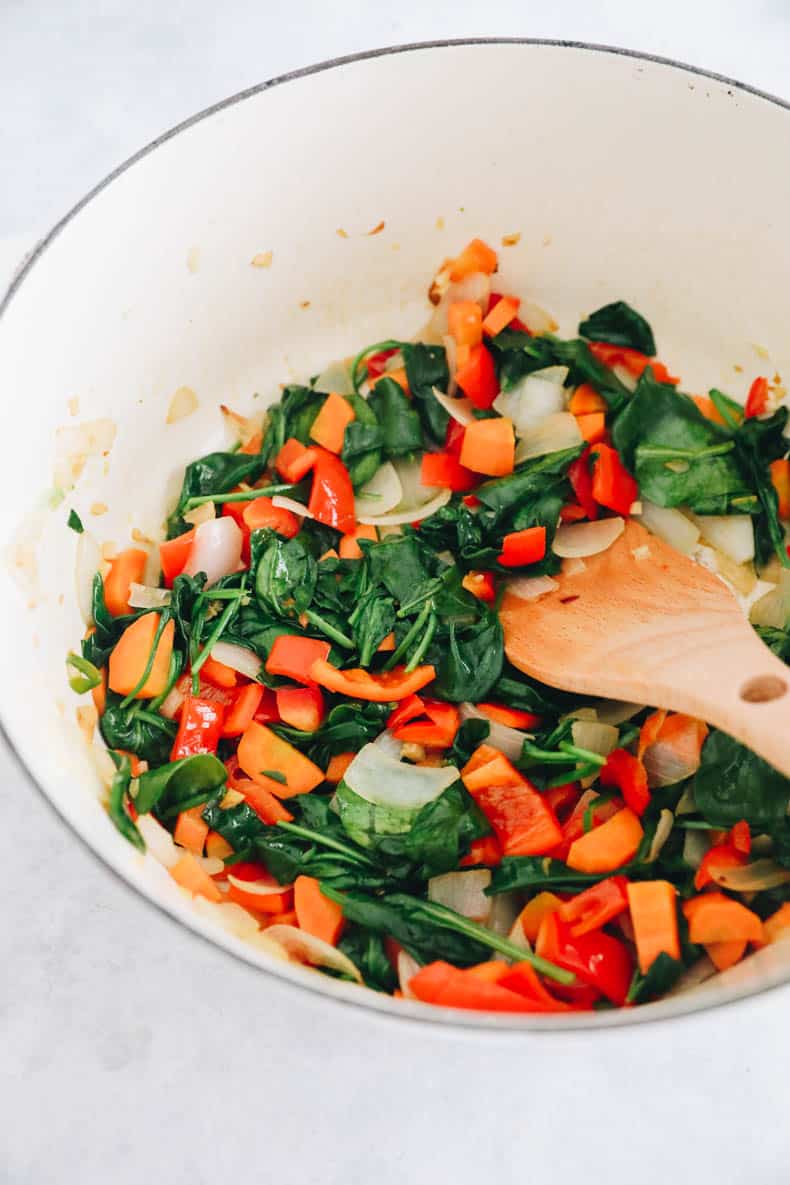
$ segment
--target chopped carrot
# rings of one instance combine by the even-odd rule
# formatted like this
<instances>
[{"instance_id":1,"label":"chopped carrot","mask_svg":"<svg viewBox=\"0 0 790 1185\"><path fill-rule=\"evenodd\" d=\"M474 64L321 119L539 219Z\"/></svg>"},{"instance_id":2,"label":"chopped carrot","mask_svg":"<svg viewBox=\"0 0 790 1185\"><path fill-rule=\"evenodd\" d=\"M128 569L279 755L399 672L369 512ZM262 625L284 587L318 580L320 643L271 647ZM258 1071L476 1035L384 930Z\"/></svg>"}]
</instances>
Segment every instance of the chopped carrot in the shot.
<instances>
[{"instance_id":1,"label":"chopped carrot","mask_svg":"<svg viewBox=\"0 0 790 1185\"><path fill-rule=\"evenodd\" d=\"M504 705L486 702L480 702L477 706L478 711L491 720L518 730L525 730L539 726L541 722L541 717L533 713L509 707Z\"/></svg>"},{"instance_id":2,"label":"chopped carrot","mask_svg":"<svg viewBox=\"0 0 790 1185\"><path fill-rule=\"evenodd\" d=\"M340 454L343 448L345 429L356 417L350 402L342 396L333 392L328 395L310 429L310 438L334 454Z\"/></svg>"},{"instance_id":3,"label":"chopped carrot","mask_svg":"<svg viewBox=\"0 0 790 1185\"><path fill-rule=\"evenodd\" d=\"M569 402L568 409L573 415L578 416L594 413L606 412L608 406L605 399L589 384L583 384L574 391Z\"/></svg>"},{"instance_id":4,"label":"chopped carrot","mask_svg":"<svg viewBox=\"0 0 790 1185\"><path fill-rule=\"evenodd\" d=\"M772 483L777 495L779 516L784 520L790 519L790 459L785 458L771 462L769 468Z\"/></svg>"},{"instance_id":5,"label":"chopped carrot","mask_svg":"<svg viewBox=\"0 0 790 1185\"><path fill-rule=\"evenodd\" d=\"M602 412L594 412L575 416L578 426L584 440L591 444L595 444L603 440L606 434L605 414Z\"/></svg>"},{"instance_id":6,"label":"chopped carrot","mask_svg":"<svg viewBox=\"0 0 790 1185\"><path fill-rule=\"evenodd\" d=\"M509 965L501 961L491 960L470 967L466 969L466 973L471 977L487 983L497 983L509 972Z\"/></svg>"},{"instance_id":7,"label":"chopped carrot","mask_svg":"<svg viewBox=\"0 0 790 1185\"><path fill-rule=\"evenodd\" d=\"M294 816L282 803L279 799L257 780L249 780L245 779L241 789L246 801L261 819L265 823L271 826L279 822L291 822Z\"/></svg>"},{"instance_id":8,"label":"chopped carrot","mask_svg":"<svg viewBox=\"0 0 790 1185\"><path fill-rule=\"evenodd\" d=\"M547 914L557 911L562 905L561 899L551 892L543 891L535 895L524 907L519 915L518 920L525 938L532 943L536 941L543 919Z\"/></svg>"},{"instance_id":9,"label":"chopped carrot","mask_svg":"<svg viewBox=\"0 0 790 1185\"><path fill-rule=\"evenodd\" d=\"M520 305L520 301L517 297L503 296L490 308L482 324L483 332L490 337L494 337L504 330L517 315Z\"/></svg>"},{"instance_id":10,"label":"chopped carrot","mask_svg":"<svg viewBox=\"0 0 790 1185\"><path fill-rule=\"evenodd\" d=\"M297 916L299 928L332 945L336 945L344 927L344 918L341 906L328 898L321 891L319 881L312 877L301 875L294 881L294 906Z\"/></svg>"},{"instance_id":11,"label":"chopped carrot","mask_svg":"<svg viewBox=\"0 0 790 1185\"><path fill-rule=\"evenodd\" d=\"M91 695L94 705L99 716L103 715L106 708L107 680L108 678L106 666L101 668L102 682L91 690Z\"/></svg>"},{"instance_id":12,"label":"chopped carrot","mask_svg":"<svg viewBox=\"0 0 790 1185\"><path fill-rule=\"evenodd\" d=\"M285 687L277 688L275 694L278 714L283 723L307 733L316 731L322 723L325 713L324 699L320 688L312 686L301 686L299 687Z\"/></svg>"},{"instance_id":13,"label":"chopped carrot","mask_svg":"<svg viewBox=\"0 0 790 1185\"><path fill-rule=\"evenodd\" d=\"M148 557L144 549L130 548L119 553L111 562L110 570L104 581L104 596L107 609L114 616L120 616L130 612L129 598L131 583L142 583Z\"/></svg>"},{"instance_id":14,"label":"chopped carrot","mask_svg":"<svg viewBox=\"0 0 790 1185\"><path fill-rule=\"evenodd\" d=\"M275 506L272 500L266 497L261 497L250 501L245 505L242 514L243 526L249 532L258 529L269 528L286 538L293 538L298 534L301 528L301 521L293 512L283 507Z\"/></svg>"},{"instance_id":15,"label":"chopped carrot","mask_svg":"<svg viewBox=\"0 0 790 1185\"><path fill-rule=\"evenodd\" d=\"M376 543L378 539L378 533L375 526L358 523L353 534L342 536L339 543L339 558L347 560L357 560L363 557L362 549L359 547L358 540L363 539Z\"/></svg>"},{"instance_id":16,"label":"chopped carrot","mask_svg":"<svg viewBox=\"0 0 790 1185\"><path fill-rule=\"evenodd\" d=\"M710 398L706 396L690 396L698 409L704 417L713 422L727 427L726 422L716 406Z\"/></svg>"},{"instance_id":17,"label":"chopped carrot","mask_svg":"<svg viewBox=\"0 0 790 1185\"><path fill-rule=\"evenodd\" d=\"M222 903L223 896L211 878L204 870L191 852L185 852L183 856L172 866L168 870L172 878L182 887L190 892L193 896L199 895L215 903Z\"/></svg>"},{"instance_id":18,"label":"chopped carrot","mask_svg":"<svg viewBox=\"0 0 790 1185\"><path fill-rule=\"evenodd\" d=\"M450 279L454 282L460 281L469 275L479 272L490 275L497 269L498 262L496 252L479 238L475 238L465 247L455 259L450 262Z\"/></svg>"},{"instance_id":19,"label":"chopped carrot","mask_svg":"<svg viewBox=\"0 0 790 1185\"><path fill-rule=\"evenodd\" d=\"M290 437L283 445L274 461L275 467L286 482L297 483L303 479L314 465L317 451L304 445L294 437Z\"/></svg>"},{"instance_id":20,"label":"chopped carrot","mask_svg":"<svg viewBox=\"0 0 790 1185\"><path fill-rule=\"evenodd\" d=\"M590 873L609 872L619 868L626 863L635 855L644 834L638 817L629 807L624 807L605 822L589 831L571 844L567 859L568 866L578 871Z\"/></svg>"},{"instance_id":21,"label":"chopped carrot","mask_svg":"<svg viewBox=\"0 0 790 1185\"><path fill-rule=\"evenodd\" d=\"M214 686L224 688L234 688L238 682L238 676L235 670L209 656L202 665L201 672L203 678Z\"/></svg>"},{"instance_id":22,"label":"chopped carrot","mask_svg":"<svg viewBox=\"0 0 790 1185\"><path fill-rule=\"evenodd\" d=\"M376 376L368 379L368 384L371 390L383 379L390 379L396 382L403 390L407 396L411 396L407 373L403 367L399 367L391 370L387 370Z\"/></svg>"},{"instance_id":23,"label":"chopped carrot","mask_svg":"<svg viewBox=\"0 0 790 1185\"><path fill-rule=\"evenodd\" d=\"M396 648L396 640L394 632L390 632L382 641L377 648L377 653L393 652Z\"/></svg>"},{"instance_id":24,"label":"chopped carrot","mask_svg":"<svg viewBox=\"0 0 790 1185\"><path fill-rule=\"evenodd\" d=\"M266 726L253 721L248 726L240 740L237 754L240 767L251 778L278 798L286 798L311 791L324 780L323 771L293 746L278 736Z\"/></svg>"},{"instance_id":25,"label":"chopped carrot","mask_svg":"<svg viewBox=\"0 0 790 1185\"><path fill-rule=\"evenodd\" d=\"M421 968L409 981L410 991L421 1001L439 1006L469 1010L509 1012L548 1012L556 1009L540 1000L531 998L470 973L473 969L462 970L442 961L436 961Z\"/></svg>"},{"instance_id":26,"label":"chopped carrot","mask_svg":"<svg viewBox=\"0 0 790 1185\"><path fill-rule=\"evenodd\" d=\"M327 560L337 560L340 558L338 552L334 548L330 548L325 551L319 558L319 563Z\"/></svg>"},{"instance_id":27,"label":"chopped carrot","mask_svg":"<svg viewBox=\"0 0 790 1185\"><path fill-rule=\"evenodd\" d=\"M742 958L747 946L746 940L734 940L704 944L706 952L718 971L723 971L736 964Z\"/></svg>"},{"instance_id":28,"label":"chopped carrot","mask_svg":"<svg viewBox=\"0 0 790 1185\"><path fill-rule=\"evenodd\" d=\"M496 585L493 573L486 570L471 570L465 574L462 580L462 587L480 600L490 604L496 600Z\"/></svg>"},{"instance_id":29,"label":"chopped carrot","mask_svg":"<svg viewBox=\"0 0 790 1185\"><path fill-rule=\"evenodd\" d=\"M676 901L677 892L675 886L664 880L631 882L627 886L627 894L640 970L645 975L659 954L666 953L675 959L680 959L680 947L678 929Z\"/></svg>"},{"instance_id":30,"label":"chopped carrot","mask_svg":"<svg viewBox=\"0 0 790 1185\"><path fill-rule=\"evenodd\" d=\"M205 848L207 856L211 858L223 860L232 855L234 850L227 840L217 832L210 830L206 838Z\"/></svg>"},{"instance_id":31,"label":"chopped carrot","mask_svg":"<svg viewBox=\"0 0 790 1185\"><path fill-rule=\"evenodd\" d=\"M482 340L483 327L482 322L482 312L478 302L467 300L453 302L449 305L447 313L449 334L455 339L457 345L470 347L478 345Z\"/></svg>"},{"instance_id":32,"label":"chopped carrot","mask_svg":"<svg viewBox=\"0 0 790 1185\"><path fill-rule=\"evenodd\" d=\"M332 756L326 771L325 780L331 784L336 785L343 779L346 771L356 755L354 752L346 752Z\"/></svg>"},{"instance_id":33,"label":"chopped carrot","mask_svg":"<svg viewBox=\"0 0 790 1185\"><path fill-rule=\"evenodd\" d=\"M161 615L156 612L149 612L136 619L125 629L110 656L108 682L109 689L123 696L128 695L134 690L144 673L150 656ZM142 687L135 694L136 699L152 698L159 695L166 688L173 646L175 626L172 618L166 624L159 640L150 672Z\"/></svg>"},{"instance_id":34,"label":"chopped carrot","mask_svg":"<svg viewBox=\"0 0 790 1185\"><path fill-rule=\"evenodd\" d=\"M280 675L300 683L309 684L314 682L310 674L310 668L317 659L326 659L331 649L331 644L327 641L295 635L284 634L277 637L271 647L265 666L266 671L271 674Z\"/></svg>"},{"instance_id":35,"label":"chopped carrot","mask_svg":"<svg viewBox=\"0 0 790 1185\"><path fill-rule=\"evenodd\" d=\"M208 825L202 818L203 804L181 812L178 816L173 835L175 843L198 855L202 855L209 829Z\"/></svg>"},{"instance_id":36,"label":"chopped carrot","mask_svg":"<svg viewBox=\"0 0 790 1185\"><path fill-rule=\"evenodd\" d=\"M764 942L769 943L777 941L784 932L790 930L790 902L786 902L780 906L778 910L765 920L763 925L764 933Z\"/></svg>"},{"instance_id":37,"label":"chopped carrot","mask_svg":"<svg viewBox=\"0 0 790 1185\"><path fill-rule=\"evenodd\" d=\"M466 427L459 460L461 465L475 472L490 476L502 476L512 473L515 461L515 440L512 420L506 417L498 417L493 419L474 420Z\"/></svg>"},{"instance_id":38,"label":"chopped carrot","mask_svg":"<svg viewBox=\"0 0 790 1185\"><path fill-rule=\"evenodd\" d=\"M689 938L692 943L711 943L741 940L759 943L763 941L763 925L759 916L739 902L718 891L712 891L687 900L683 905L683 911L689 923Z\"/></svg>"},{"instance_id":39,"label":"chopped carrot","mask_svg":"<svg viewBox=\"0 0 790 1185\"><path fill-rule=\"evenodd\" d=\"M240 736L254 718L263 698L265 689L259 683L249 683L239 689L225 715L222 726L222 737L228 737Z\"/></svg>"},{"instance_id":40,"label":"chopped carrot","mask_svg":"<svg viewBox=\"0 0 790 1185\"><path fill-rule=\"evenodd\" d=\"M272 915L277 916L293 908L293 888L289 885L280 885L264 866L254 861L241 861L226 869L228 875L234 878L229 882L228 899L253 912L266 915L267 923Z\"/></svg>"}]
</instances>

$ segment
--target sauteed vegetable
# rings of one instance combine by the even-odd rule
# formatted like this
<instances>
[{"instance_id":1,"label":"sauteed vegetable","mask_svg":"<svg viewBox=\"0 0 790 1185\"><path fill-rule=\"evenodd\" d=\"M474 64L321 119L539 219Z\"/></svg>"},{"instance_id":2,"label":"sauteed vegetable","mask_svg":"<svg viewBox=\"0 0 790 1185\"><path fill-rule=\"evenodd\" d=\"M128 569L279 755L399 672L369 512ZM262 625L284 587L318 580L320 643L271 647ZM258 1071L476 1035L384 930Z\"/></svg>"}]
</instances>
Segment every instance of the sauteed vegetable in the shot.
<instances>
[{"instance_id":1,"label":"sauteed vegetable","mask_svg":"<svg viewBox=\"0 0 790 1185\"><path fill-rule=\"evenodd\" d=\"M91 621L79 653L67 657L71 686L94 697L101 736L113 762L106 806L127 841L159 859L204 913L275 954L387 993L454 1008L544 1013L632 1006L725 969L790 928L790 782L730 737L684 715L569 695L539 684L508 665L496 606L506 583L530 599L552 589L557 572L611 546L629 515L727 580L769 646L788 660L790 470L786 408L778 378L755 377L744 406L719 390L690 396L660 360L649 323L624 301L613 302L583 319L574 338L560 338L549 315L499 282L496 252L476 239L438 272L429 290L434 314L418 340L374 342L304 385L287 385L262 425L232 414L239 442L189 463L159 551L159 585L144 584L148 553L139 546L120 551L93 576ZM68 526L84 530L74 510Z\"/></svg>"}]
</instances>

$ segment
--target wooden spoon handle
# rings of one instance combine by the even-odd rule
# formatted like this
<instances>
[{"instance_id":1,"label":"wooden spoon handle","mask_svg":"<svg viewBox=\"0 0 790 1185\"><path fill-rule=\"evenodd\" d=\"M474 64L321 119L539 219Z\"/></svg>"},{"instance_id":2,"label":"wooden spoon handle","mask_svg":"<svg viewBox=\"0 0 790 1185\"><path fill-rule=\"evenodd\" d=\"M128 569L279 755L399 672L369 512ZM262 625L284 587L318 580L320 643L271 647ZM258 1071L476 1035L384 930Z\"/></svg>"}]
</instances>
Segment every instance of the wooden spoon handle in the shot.
<instances>
[{"instance_id":1,"label":"wooden spoon handle","mask_svg":"<svg viewBox=\"0 0 790 1185\"><path fill-rule=\"evenodd\" d=\"M688 713L719 727L756 752L785 775L790 777L790 671L747 626L742 637L728 639L728 644L701 667L693 658L673 673L673 685L662 698L675 701L665 705Z\"/></svg>"}]
</instances>

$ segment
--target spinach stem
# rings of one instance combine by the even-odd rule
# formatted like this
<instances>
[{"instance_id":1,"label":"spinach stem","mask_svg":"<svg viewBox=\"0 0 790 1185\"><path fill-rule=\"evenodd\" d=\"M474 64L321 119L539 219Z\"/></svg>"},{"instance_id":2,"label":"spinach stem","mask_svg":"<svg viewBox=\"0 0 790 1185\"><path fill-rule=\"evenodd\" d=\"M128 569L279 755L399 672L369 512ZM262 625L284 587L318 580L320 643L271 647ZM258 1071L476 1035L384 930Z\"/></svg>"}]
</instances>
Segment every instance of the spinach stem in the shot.
<instances>
[{"instance_id":1,"label":"spinach stem","mask_svg":"<svg viewBox=\"0 0 790 1185\"><path fill-rule=\"evenodd\" d=\"M223 493L215 493L190 497L184 505L183 510L188 511L211 502L218 503L251 501L259 498L288 493L296 488L293 483L269 486L265 488Z\"/></svg>"},{"instance_id":2,"label":"spinach stem","mask_svg":"<svg viewBox=\"0 0 790 1185\"><path fill-rule=\"evenodd\" d=\"M432 605L429 601L424 607L402 640L383 665L382 670L386 672L391 670L408 650L414 640L419 634L432 612Z\"/></svg>"},{"instance_id":3,"label":"spinach stem","mask_svg":"<svg viewBox=\"0 0 790 1185\"><path fill-rule=\"evenodd\" d=\"M176 682L181 672L183 660L180 651L174 649L171 657L167 683L163 691L156 697L149 702L147 709L149 713L156 713L169 694Z\"/></svg>"},{"instance_id":4,"label":"spinach stem","mask_svg":"<svg viewBox=\"0 0 790 1185\"><path fill-rule=\"evenodd\" d=\"M237 597L226 606L219 618L207 641L195 659L192 664L192 695L198 695L200 686L198 675L201 668L210 655L210 651L219 639L233 616L238 611L240 598Z\"/></svg>"},{"instance_id":5,"label":"spinach stem","mask_svg":"<svg viewBox=\"0 0 790 1185\"><path fill-rule=\"evenodd\" d=\"M361 350L355 357L352 362L350 370L352 384L356 394L360 394L360 388L363 380L358 377L359 368L364 359L373 354L389 349L400 349L404 343L393 339L387 339L368 346Z\"/></svg>"},{"instance_id":6,"label":"spinach stem","mask_svg":"<svg viewBox=\"0 0 790 1185\"><path fill-rule=\"evenodd\" d=\"M415 669L425 654L432 640L438 625L438 620L435 614L431 613L424 635L410 657L404 670L408 673Z\"/></svg>"},{"instance_id":7,"label":"spinach stem","mask_svg":"<svg viewBox=\"0 0 790 1185\"><path fill-rule=\"evenodd\" d=\"M363 864L371 868L376 868L374 862L362 854L354 851L338 841L299 825L288 822L279 821L276 825L278 828L322 846L330 848L342 854L357 864Z\"/></svg>"},{"instance_id":8,"label":"spinach stem","mask_svg":"<svg viewBox=\"0 0 790 1185\"><path fill-rule=\"evenodd\" d=\"M339 630L313 610L305 610L305 618L318 629L344 649L351 650L355 649L353 640Z\"/></svg>"},{"instance_id":9,"label":"spinach stem","mask_svg":"<svg viewBox=\"0 0 790 1185\"><path fill-rule=\"evenodd\" d=\"M642 444L637 445L637 452L640 459L658 459L666 461L677 460L685 460L692 461L726 454L732 451L735 446L734 441L730 440L717 445L712 445L698 450L677 448L669 446Z\"/></svg>"},{"instance_id":10,"label":"spinach stem","mask_svg":"<svg viewBox=\"0 0 790 1185\"><path fill-rule=\"evenodd\" d=\"M561 741L559 745L561 751L586 763L600 767L606 764L606 757L579 746L567 741Z\"/></svg>"}]
</instances>

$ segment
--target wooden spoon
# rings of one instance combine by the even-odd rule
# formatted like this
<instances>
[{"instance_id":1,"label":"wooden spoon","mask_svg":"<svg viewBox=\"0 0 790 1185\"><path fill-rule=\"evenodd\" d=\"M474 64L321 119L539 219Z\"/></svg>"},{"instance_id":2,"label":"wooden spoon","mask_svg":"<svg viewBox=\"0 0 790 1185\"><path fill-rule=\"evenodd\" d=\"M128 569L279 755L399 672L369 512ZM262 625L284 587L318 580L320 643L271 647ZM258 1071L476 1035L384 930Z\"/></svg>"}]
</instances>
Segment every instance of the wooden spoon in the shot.
<instances>
[{"instance_id":1,"label":"wooden spoon","mask_svg":"<svg viewBox=\"0 0 790 1185\"><path fill-rule=\"evenodd\" d=\"M583 571L557 576L559 587L535 600L526 600L508 589L500 607L507 656L514 666L545 684L573 692L624 700L682 712L716 725L746 745L790 777L790 706L788 669L758 638L732 593L721 580L630 520L622 534L607 551L585 559Z\"/></svg>"}]
</instances>

